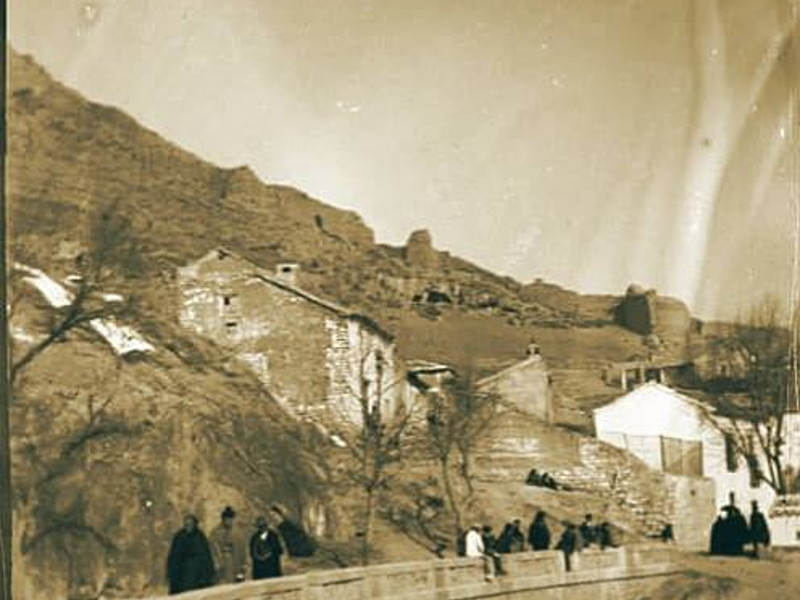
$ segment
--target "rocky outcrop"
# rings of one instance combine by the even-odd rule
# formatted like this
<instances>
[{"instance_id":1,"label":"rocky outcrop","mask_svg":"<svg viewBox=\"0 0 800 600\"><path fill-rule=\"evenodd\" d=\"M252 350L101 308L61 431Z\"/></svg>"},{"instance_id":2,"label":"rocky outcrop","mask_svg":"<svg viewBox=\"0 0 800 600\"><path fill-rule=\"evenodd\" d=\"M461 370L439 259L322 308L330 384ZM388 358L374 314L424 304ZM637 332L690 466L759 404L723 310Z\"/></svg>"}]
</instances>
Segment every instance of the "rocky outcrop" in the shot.
<instances>
[{"instance_id":1,"label":"rocky outcrop","mask_svg":"<svg viewBox=\"0 0 800 600\"><path fill-rule=\"evenodd\" d=\"M425 229L412 232L409 237L404 249L404 257L407 264L412 267L428 270L436 269L438 265L438 254L433 245L432 237L429 231Z\"/></svg>"},{"instance_id":2,"label":"rocky outcrop","mask_svg":"<svg viewBox=\"0 0 800 600\"><path fill-rule=\"evenodd\" d=\"M627 290L624 297L617 306L615 312L615 320L621 326L642 336L653 336L649 339L664 345L673 358L686 358L688 354L688 344L696 326L686 305L679 300L658 295L655 290L646 290L633 283Z\"/></svg>"}]
</instances>

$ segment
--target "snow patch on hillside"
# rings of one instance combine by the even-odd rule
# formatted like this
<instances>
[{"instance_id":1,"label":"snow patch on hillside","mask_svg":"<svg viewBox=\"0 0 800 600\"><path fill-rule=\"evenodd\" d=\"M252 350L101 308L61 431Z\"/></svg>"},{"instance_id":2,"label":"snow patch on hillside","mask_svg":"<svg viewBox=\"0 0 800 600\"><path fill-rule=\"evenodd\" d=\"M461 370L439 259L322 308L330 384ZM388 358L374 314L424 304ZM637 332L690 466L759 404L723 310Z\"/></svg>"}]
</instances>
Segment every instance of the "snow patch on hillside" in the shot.
<instances>
[{"instance_id":1,"label":"snow patch on hillside","mask_svg":"<svg viewBox=\"0 0 800 600\"><path fill-rule=\"evenodd\" d=\"M117 324L112 317L105 319L92 319L89 324L113 349L119 355L124 355L136 352L152 352L156 349L142 336L131 327ZM73 299L73 294L66 289L59 283L51 278L44 271L19 263L14 263L14 268L26 274L24 281L37 289L44 297L50 305L56 308L64 308L70 305ZM124 299L120 294L107 293L102 295L103 300L107 302L119 302Z\"/></svg>"}]
</instances>

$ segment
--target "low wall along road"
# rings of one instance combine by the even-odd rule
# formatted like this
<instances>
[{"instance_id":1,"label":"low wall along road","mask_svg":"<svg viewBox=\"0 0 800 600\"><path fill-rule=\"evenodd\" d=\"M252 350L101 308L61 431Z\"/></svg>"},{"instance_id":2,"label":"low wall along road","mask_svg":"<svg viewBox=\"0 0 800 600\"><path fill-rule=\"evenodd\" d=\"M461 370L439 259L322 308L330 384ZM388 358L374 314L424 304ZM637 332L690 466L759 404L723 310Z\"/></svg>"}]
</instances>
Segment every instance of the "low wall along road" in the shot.
<instances>
[{"instance_id":1,"label":"low wall along road","mask_svg":"<svg viewBox=\"0 0 800 600\"><path fill-rule=\"evenodd\" d=\"M642 597L679 570L671 560L671 550L666 545L634 545L618 549L588 550L573 556L573 571L566 572L562 553L555 551L516 554L503 557L508 575L486 582L482 560L464 558L394 564L316 572L265 581L255 581L206 589L176 596L186 600L357 600L370 599L415 600L523 599L534 598L538 600L632 600Z\"/></svg>"}]
</instances>

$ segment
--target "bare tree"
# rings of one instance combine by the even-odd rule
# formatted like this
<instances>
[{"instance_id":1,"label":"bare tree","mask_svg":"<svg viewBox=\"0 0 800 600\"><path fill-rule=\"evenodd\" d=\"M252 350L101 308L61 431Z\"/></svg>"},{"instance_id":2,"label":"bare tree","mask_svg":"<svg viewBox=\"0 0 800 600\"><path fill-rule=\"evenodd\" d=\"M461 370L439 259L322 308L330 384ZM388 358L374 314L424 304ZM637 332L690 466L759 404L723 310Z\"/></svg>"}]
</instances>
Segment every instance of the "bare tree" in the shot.
<instances>
[{"instance_id":1,"label":"bare tree","mask_svg":"<svg viewBox=\"0 0 800 600\"><path fill-rule=\"evenodd\" d=\"M78 273L77 288L68 306L51 307L48 316L48 331L46 335L27 349L18 359L12 361L10 369L10 381L13 388L22 372L39 356L57 341L62 339L71 331L79 329L94 335L94 331L88 326L95 320L126 314L131 310L130 302L107 302L100 291L110 282L118 278L122 269L136 270L141 266L135 243L130 234L130 224L128 220L115 214L113 205L92 216L90 222L88 250L77 258L76 265ZM113 267L123 267L116 271Z\"/></svg>"},{"instance_id":2,"label":"bare tree","mask_svg":"<svg viewBox=\"0 0 800 600\"><path fill-rule=\"evenodd\" d=\"M474 452L498 413L500 401L498 394L476 388L471 369L463 377L456 378L439 391L429 394L427 438L432 453L438 464L446 499L452 516L453 538L456 545L464 529L464 513L469 508L475 492L473 468Z\"/></svg>"},{"instance_id":3,"label":"bare tree","mask_svg":"<svg viewBox=\"0 0 800 600\"><path fill-rule=\"evenodd\" d=\"M725 410L732 417L729 423L732 430L727 432L736 449L747 461L756 478L762 479L779 494L786 494L787 486L783 464L783 448L785 444L785 416L798 402L797 391L794 382L797 366L797 355L789 328L782 323L780 317L779 303L773 298L766 298L753 308L747 318L739 320L731 335L746 351L751 363L744 376L728 378L717 384L715 391L722 393L723 397L738 396L745 401L738 403L725 402ZM765 460L766 472L762 472L759 455Z\"/></svg>"},{"instance_id":4,"label":"bare tree","mask_svg":"<svg viewBox=\"0 0 800 600\"><path fill-rule=\"evenodd\" d=\"M354 350L351 360L355 367L353 373L343 374L342 380L346 391L338 401L338 406L331 406L335 417L330 429L339 445L347 451L347 459L339 464L339 471L350 485L355 485L361 492L363 500L360 511L361 560L363 565L370 564L371 542L376 511L376 499L381 492L388 488L392 475L388 469L402 460L405 441L414 408L401 404L395 406L392 401L397 387L405 381L405 377L395 377L387 369L387 359L383 350L372 342L370 336L362 333L358 346Z\"/></svg>"},{"instance_id":5,"label":"bare tree","mask_svg":"<svg viewBox=\"0 0 800 600\"><path fill-rule=\"evenodd\" d=\"M90 326L95 320L124 315L131 311L130 302L108 302L101 292L108 283L126 275L126 271L139 269L141 265L128 220L116 214L114 204L90 216L87 237L87 250L76 261L77 286L66 306L46 306L44 320L47 331L41 338L23 350L18 357L12 354L8 372L8 378L11 398L20 399L26 386L22 375L44 352L71 332L80 331L92 336L99 335ZM85 393L86 421L79 424L62 439L52 459L37 466L38 476L31 478L28 484L38 488L46 485L78 465L89 444L97 439L122 434L129 436L132 432L126 424L109 418L108 413L116 395L116 389L123 363L117 358L111 390L104 390L105 383ZM82 537L98 542L107 550L113 550L113 544L98 532L81 521L65 521L45 524L42 529L29 538L22 539L21 548L24 554L44 540L55 540L58 547L64 549L71 574L69 584L71 590L74 585L74 554L67 551L72 539ZM11 282L15 291L8 309L9 318L16 318L16 310L32 297L24 291L24 279L32 274L18 271L12 272ZM5 555L9 537L5 537L2 550ZM10 580L8 570L6 566L3 579Z\"/></svg>"}]
</instances>

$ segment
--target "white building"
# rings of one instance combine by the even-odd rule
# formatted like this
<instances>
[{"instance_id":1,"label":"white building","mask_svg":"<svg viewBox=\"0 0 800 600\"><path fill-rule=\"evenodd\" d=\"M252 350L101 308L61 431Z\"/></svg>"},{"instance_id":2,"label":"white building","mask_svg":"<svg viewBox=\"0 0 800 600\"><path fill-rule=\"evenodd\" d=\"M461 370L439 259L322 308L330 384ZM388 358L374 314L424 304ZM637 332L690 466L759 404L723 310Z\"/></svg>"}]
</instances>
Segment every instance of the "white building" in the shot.
<instances>
[{"instance_id":1,"label":"white building","mask_svg":"<svg viewBox=\"0 0 800 600\"><path fill-rule=\"evenodd\" d=\"M772 506L775 494L771 487L757 475L758 469L766 469L765 458L757 458L759 464L749 464L736 448L735 426L745 433L750 425L717 416L709 406L656 382L649 382L594 411L595 428L598 439L629 451L641 459L651 467L673 475L711 478L715 483L715 501L718 509L729 502L729 493L734 492L736 503L745 513L749 512L750 501L756 500L765 511ZM754 442L753 447L758 457L758 443Z\"/></svg>"}]
</instances>

